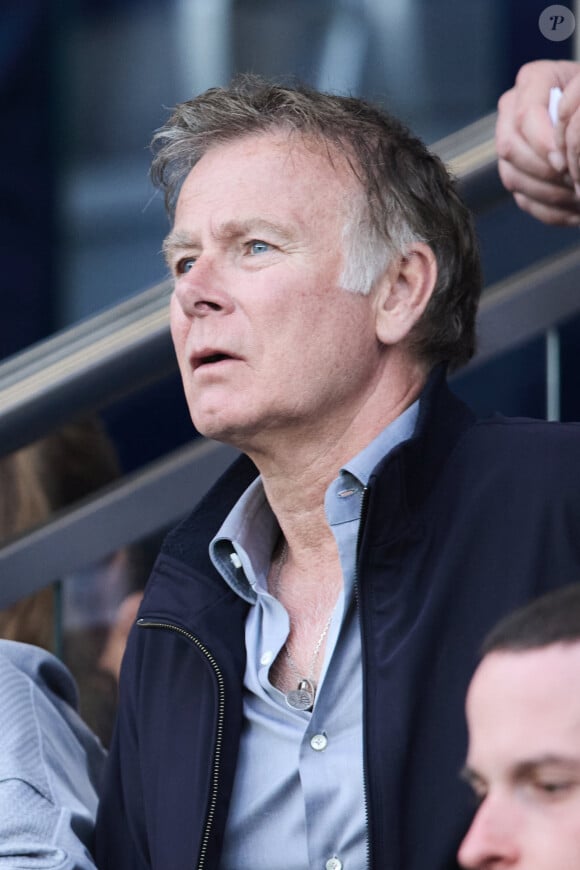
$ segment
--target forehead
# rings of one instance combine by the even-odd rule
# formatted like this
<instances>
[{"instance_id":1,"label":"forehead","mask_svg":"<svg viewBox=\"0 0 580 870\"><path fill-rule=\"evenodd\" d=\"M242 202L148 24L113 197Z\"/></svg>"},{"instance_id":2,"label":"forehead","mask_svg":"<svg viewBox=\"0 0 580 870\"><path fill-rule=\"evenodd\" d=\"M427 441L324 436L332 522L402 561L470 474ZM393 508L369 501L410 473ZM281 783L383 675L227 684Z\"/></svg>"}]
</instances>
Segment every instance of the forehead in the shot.
<instances>
[{"instance_id":1,"label":"forehead","mask_svg":"<svg viewBox=\"0 0 580 870\"><path fill-rule=\"evenodd\" d=\"M342 215L355 199L362 196L362 189L354 174L346 157L327 143L289 131L280 130L264 133L247 135L239 139L212 146L191 170L184 182L177 201L175 220L176 224L186 210L196 211L210 207L225 207L238 213L257 209L261 212L284 209L297 217L323 212L328 220L338 209Z\"/></svg>"},{"instance_id":2,"label":"forehead","mask_svg":"<svg viewBox=\"0 0 580 870\"><path fill-rule=\"evenodd\" d=\"M580 755L580 643L568 644L556 644L540 649L521 652L492 652L485 657L476 672L468 692L466 707L470 737L470 757L473 753L483 756L490 753L507 764L513 762L515 756L550 754L560 751Z\"/></svg>"}]
</instances>

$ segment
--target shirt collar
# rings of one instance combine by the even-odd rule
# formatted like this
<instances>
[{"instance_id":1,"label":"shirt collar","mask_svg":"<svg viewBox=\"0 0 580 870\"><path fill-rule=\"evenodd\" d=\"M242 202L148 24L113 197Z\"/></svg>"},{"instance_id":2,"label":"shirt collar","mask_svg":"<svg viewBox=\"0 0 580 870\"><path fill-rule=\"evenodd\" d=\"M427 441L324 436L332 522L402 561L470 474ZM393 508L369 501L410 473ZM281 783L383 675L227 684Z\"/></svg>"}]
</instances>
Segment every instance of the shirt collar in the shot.
<instances>
[{"instance_id":1,"label":"shirt collar","mask_svg":"<svg viewBox=\"0 0 580 870\"><path fill-rule=\"evenodd\" d=\"M209 551L212 562L233 590L250 603L255 603L257 590L267 588L267 578L272 552L279 534L278 524L266 498L260 475L249 486L228 514L216 535L210 543ZM396 446L412 437L418 415L419 399L381 431L375 439L341 468L338 476L328 488L325 499L326 514L331 525L357 518L352 512L356 501L343 498L352 489L359 493L366 486L374 468Z\"/></svg>"},{"instance_id":2,"label":"shirt collar","mask_svg":"<svg viewBox=\"0 0 580 870\"><path fill-rule=\"evenodd\" d=\"M383 429L375 439L341 468L341 472L346 472L352 475L362 486L366 486L373 471L380 461L390 453L396 446L412 437L417 419L419 407L419 399L418 399L393 421Z\"/></svg>"}]
</instances>

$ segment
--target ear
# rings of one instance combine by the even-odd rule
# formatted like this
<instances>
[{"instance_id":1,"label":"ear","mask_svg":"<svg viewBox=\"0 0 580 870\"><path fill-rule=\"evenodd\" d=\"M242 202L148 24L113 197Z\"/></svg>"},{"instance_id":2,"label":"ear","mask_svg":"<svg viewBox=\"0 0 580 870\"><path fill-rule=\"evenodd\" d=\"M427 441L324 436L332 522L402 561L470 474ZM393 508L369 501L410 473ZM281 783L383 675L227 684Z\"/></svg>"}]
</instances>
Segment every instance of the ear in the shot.
<instances>
[{"instance_id":1,"label":"ear","mask_svg":"<svg viewBox=\"0 0 580 870\"><path fill-rule=\"evenodd\" d=\"M411 244L405 254L393 258L383 275L376 284L373 292L375 296L376 334L381 344L390 345L399 343L406 337L422 315L432 295L437 277L437 263L432 249L425 243L418 242Z\"/></svg>"}]
</instances>

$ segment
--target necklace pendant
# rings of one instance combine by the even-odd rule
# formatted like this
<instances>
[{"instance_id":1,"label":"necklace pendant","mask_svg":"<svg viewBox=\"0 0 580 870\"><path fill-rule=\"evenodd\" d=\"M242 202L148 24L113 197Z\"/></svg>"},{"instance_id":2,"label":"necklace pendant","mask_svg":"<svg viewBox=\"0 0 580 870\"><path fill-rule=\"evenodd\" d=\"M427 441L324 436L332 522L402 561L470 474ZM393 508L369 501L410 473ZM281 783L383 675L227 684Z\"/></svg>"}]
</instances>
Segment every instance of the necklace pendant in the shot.
<instances>
[{"instance_id":1,"label":"necklace pendant","mask_svg":"<svg viewBox=\"0 0 580 870\"><path fill-rule=\"evenodd\" d=\"M296 689L289 691L286 695L286 703L293 709L301 711L311 711L314 703L315 693L315 685L312 680L304 678L300 680Z\"/></svg>"}]
</instances>

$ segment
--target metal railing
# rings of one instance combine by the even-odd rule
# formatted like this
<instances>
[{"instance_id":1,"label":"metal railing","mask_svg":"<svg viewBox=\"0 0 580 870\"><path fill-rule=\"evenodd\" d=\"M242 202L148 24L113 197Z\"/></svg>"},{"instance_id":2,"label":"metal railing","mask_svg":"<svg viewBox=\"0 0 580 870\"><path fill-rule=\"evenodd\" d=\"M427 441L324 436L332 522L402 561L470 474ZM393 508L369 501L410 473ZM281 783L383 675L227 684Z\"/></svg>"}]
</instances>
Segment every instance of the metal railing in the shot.
<instances>
[{"instance_id":1,"label":"metal railing","mask_svg":"<svg viewBox=\"0 0 580 870\"><path fill-rule=\"evenodd\" d=\"M0 364L0 455L7 453L43 435L57 425L78 414L96 408L163 377L175 369L176 364L169 332L168 300L171 284L167 281L42 342Z\"/></svg>"}]
</instances>

